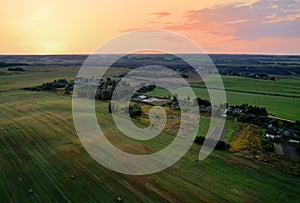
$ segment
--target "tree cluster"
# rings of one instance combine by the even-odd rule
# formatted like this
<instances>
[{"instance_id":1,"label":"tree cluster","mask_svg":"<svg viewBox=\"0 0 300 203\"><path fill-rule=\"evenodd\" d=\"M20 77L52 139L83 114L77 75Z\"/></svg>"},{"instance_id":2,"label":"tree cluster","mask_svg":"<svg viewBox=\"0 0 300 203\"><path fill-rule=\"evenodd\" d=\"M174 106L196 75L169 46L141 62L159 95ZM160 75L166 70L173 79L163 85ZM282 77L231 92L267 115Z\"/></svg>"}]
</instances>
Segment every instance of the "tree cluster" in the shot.
<instances>
[{"instance_id":1,"label":"tree cluster","mask_svg":"<svg viewBox=\"0 0 300 203\"><path fill-rule=\"evenodd\" d=\"M142 110L140 105L136 104L132 105L128 105L130 106L124 108L124 112L127 113L129 113L129 115L131 118L135 118L141 116L142 114Z\"/></svg>"},{"instance_id":2,"label":"tree cluster","mask_svg":"<svg viewBox=\"0 0 300 203\"><path fill-rule=\"evenodd\" d=\"M216 145L215 148L215 149L220 150L226 150L230 148L230 145L225 143L224 141L220 140L219 140ZM194 141L196 143L202 145L204 142L206 138L203 136L197 136Z\"/></svg>"},{"instance_id":3,"label":"tree cluster","mask_svg":"<svg viewBox=\"0 0 300 203\"><path fill-rule=\"evenodd\" d=\"M14 67L16 68L11 67L7 69L9 70L7 71L15 71L24 72L25 70L23 68L19 67Z\"/></svg>"},{"instance_id":4,"label":"tree cluster","mask_svg":"<svg viewBox=\"0 0 300 203\"><path fill-rule=\"evenodd\" d=\"M231 106L229 107L227 113L228 116L237 119L237 121L251 123L261 126L264 126L268 121L268 113L265 107L262 107L254 106L246 104L241 104L243 105L239 105Z\"/></svg>"},{"instance_id":5,"label":"tree cluster","mask_svg":"<svg viewBox=\"0 0 300 203\"><path fill-rule=\"evenodd\" d=\"M211 106L211 102L209 100L198 98L197 97L194 101L194 104L200 106L208 107Z\"/></svg>"}]
</instances>

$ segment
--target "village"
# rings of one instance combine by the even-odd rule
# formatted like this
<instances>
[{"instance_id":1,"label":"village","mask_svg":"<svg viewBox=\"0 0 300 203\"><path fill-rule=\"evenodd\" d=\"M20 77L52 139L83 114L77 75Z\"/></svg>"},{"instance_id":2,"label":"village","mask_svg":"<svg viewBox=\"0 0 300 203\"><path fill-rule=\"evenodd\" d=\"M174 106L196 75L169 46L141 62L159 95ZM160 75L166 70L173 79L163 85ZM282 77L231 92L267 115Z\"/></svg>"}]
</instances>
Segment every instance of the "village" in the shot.
<instances>
[{"instance_id":1,"label":"village","mask_svg":"<svg viewBox=\"0 0 300 203\"><path fill-rule=\"evenodd\" d=\"M217 115L236 122L255 124L263 129L263 140L268 144L279 144L282 146L292 146L293 151L300 151L300 122L296 121L282 120L268 114L266 108L246 104L236 105L225 104L213 105L208 99L197 98L193 101L188 97L179 99L177 94L164 96L151 95L151 92L156 88L155 83L147 86L142 85L140 88L130 99L134 104L125 109L127 110L132 118L139 116L148 117L148 113L142 111L140 104L152 106L165 106L175 110L173 111L180 110L180 105L198 105L199 109L199 113L207 117L211 116L212 108L216 109ZM111 100L113 91L118 84L117 80L108 77L106 80L101 79L99 82L95 79L77 78L68 82L67 80L63 79L54 80L53 82L45 83L40 86L29 88L25 88L31 90L38 91L42 90L47 91L61 91L65 94L72 94L75 83L83 85L88 85L97 86L96 96L91 92L87 92L87 88L82 88L77 91L77 96L82 97L95 98L99 100ZM128 91L132 91L133 88L128 83L123 82L121 88L124 88L124 94ZM276 150L276 147L271 147L269 151L284 154L284 152ZM109 111L112 112L112 107L109 103Z\"/></svg>"}]
</instances>

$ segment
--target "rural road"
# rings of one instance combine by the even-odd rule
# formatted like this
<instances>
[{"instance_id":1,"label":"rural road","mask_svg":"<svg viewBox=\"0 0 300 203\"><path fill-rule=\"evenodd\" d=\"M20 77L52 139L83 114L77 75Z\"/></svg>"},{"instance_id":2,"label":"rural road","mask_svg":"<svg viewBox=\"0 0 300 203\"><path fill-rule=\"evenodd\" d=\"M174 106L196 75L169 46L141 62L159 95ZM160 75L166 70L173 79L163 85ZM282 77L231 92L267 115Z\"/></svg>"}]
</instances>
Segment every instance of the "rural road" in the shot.
<instances>
[{"instance_id":1,"label":"rural road","mask_svg":"<svg viewBox=\"0 0 300 203\"><path fill-rule=\"evenodd\" d=\"M269 115L267 116L270 118L276 119L289 122L295 123L295 121L283 118L275 116Z\"/></svg>"}]
</instances>

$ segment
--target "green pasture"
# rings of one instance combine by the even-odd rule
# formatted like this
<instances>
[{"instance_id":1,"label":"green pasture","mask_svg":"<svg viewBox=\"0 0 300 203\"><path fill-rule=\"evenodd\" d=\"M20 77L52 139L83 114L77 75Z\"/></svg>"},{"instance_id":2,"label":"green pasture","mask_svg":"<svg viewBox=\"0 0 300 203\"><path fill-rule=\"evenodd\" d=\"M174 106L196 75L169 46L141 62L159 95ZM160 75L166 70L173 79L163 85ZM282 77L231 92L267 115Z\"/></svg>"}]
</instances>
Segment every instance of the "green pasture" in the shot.
<instances>
[{"instance_id":1,"label":"green pasture","mask_svg":"<svg viewBox=\"0 0 300 203\"><path fill-rule=\"evenodd\" d=\"M222 76L222 78L226 92L226 96L227 100L230 105L247 104L264 107L268 110L269 114L288 119L295 120L300 120L300 113L299 109L300 101L300 82L299 77L289 76L277 76L277 81L265 80L253 79L241 77L229 76ZM208 92L204 83L202 80L191 83L191 85L197 97L209 99ZM166 96L171 95L166 89L157 88L150 92L146 93L149 95ZM187 96L186 93L186 87L183 87L175 91L179 94L177 95L182 95L181 99L183 99ZM220 91L216 89L211 89L217 93Z\"/></svg>"},{"instance_id":2,"label":"green pasture","mask_svg":"<svg viewBox=\"0 0 300 203\"><path fill-rule=\"evenodd\" d=\"M58 66L60 67L34 66L30 66L26 67L22 67L27 71L23 72L17 72L7 71L7 68L0 68L0 91L15 89L20 89L25 87L29 87L41 85L43 83L47 82L51 82L58 79L62 79L73 80L75 79L80 67L69 67L71 66L64 67ZM114 76L127 71L129 69L123 68L112 68L107 71L106 76Z\"/></svg>"}]
</instances>

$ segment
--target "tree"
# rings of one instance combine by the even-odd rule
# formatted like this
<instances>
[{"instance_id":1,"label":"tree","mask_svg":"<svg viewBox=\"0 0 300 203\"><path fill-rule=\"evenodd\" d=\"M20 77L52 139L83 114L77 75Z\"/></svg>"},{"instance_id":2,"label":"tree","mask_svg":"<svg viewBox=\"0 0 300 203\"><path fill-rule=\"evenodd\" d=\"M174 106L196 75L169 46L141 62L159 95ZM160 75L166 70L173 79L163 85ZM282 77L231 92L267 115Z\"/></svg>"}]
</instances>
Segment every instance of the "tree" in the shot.
<instances>
[{"instance_id":1,"label":"tree","mask_svg":"<svg viewBox=\"0 0 300 203\"><path fill-rule=\"evenodd\" d=\"M226 143L224 141L220 140L217 142L215 149L216 148L218 150L226 150Z\"/></svg>"},{"instance_id":2,"label":"tree","mask_svg":"<svg viewBox=\"0 0 300 203\"><path fill-rule=\"evenodd\" d=\"M112 95L111 94L111 90L107 89L105 89L101 91L101 99L104 100L110 100Z\"/></svg>"},{"instance_id":3,"label":"tree","mask_svg":"<svg viewBox=\"0 0 300 203\"><path fill-rule=\"evenodd\" d=\"M178 96L176 92L173 97L173 101L176 102L178 102Z\"/></svg>"},{"instance_id":4,"label":"tree","mask_svg":"<svg viewBox=\"0 0 300 203\"><path fill-rule=\"evenodd\" d=\"M69 88L65 88L64 94L65 93L66 94L70 94L70 92Z\"/></svg>"},{"instance_id":5,"label":"tree","mask_svg":"<svg viewBox=\"0 0 300 203\"><path fill-rule=\"evenodd\" d=\"M112 106L111 101L108 105L108 109L109 113L112 113Z\"/></svg>"},{"instance_id":6,"label":"tree","mask_svg":"<svg viewBox=\"0 0 300 203\"><path fill-rule=\"evenodd\" d=\"M202 105L206 107L211 106L211 102L205 99L197 98L194 100L195 105L199 104L197 105L201 106L202 106Z\"/></svg>"},{"instance_id":7,"label":"tree","mask_svg":"<svg viewBox=\"0 0 300 203\"><path fill-rule=\"evenodd\" d=\"M130 117L133 118L137 117L142 115L142 110L140 106L136 104L133 106L129 106L128 110L129 112Z\"/></svg>"}]
</instances>

